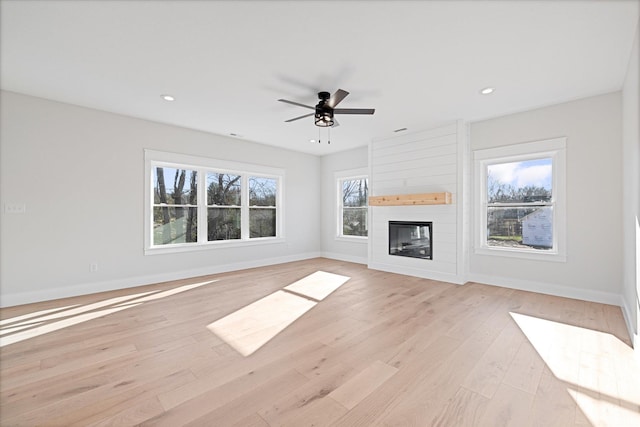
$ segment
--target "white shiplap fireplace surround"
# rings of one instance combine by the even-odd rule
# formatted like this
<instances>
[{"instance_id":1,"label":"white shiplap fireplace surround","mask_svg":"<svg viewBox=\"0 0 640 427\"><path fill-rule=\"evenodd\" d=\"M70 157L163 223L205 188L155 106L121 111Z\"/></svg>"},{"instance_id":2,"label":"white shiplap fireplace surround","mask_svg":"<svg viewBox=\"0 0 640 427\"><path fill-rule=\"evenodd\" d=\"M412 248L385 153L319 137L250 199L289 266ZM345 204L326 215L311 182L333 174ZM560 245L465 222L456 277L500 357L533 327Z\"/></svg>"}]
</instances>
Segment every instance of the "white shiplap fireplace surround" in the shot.
<instances>
[{"instance_id":1,"label":"white shiplap fireplace surround","mask_svg":"<svg viewBox=\"0 0 640 427\"><path fill-rule=\"evenodd\" d=\"M369 191L371 196L448 192L452 194L453 203L440 205L392 206L369 206L370 219L368 257L368 268L461 284L465 282L464 254L467 249L467 231L465 194L466 194L468 148L466 144L466 134L462 121L452 124L414 133L404 133L390 138L374 140L369 144L370 186ZM433 221L433 260L388 255L388 225L389 221Z\"/></svg>"}]
</instances>

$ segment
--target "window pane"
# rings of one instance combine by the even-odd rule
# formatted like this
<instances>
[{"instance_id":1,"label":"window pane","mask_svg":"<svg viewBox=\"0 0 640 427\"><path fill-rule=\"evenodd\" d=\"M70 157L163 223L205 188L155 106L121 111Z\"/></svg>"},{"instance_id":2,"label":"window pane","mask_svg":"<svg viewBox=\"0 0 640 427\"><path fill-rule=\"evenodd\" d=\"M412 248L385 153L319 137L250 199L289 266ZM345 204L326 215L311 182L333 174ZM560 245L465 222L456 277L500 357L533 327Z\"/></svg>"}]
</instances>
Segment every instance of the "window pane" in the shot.
<instances>
[{"instance_id":1,"label":"window pane","mask_svg":"<svg viewBox=\"0 0 640 427\"><path fill-rule=\"evenodd\" d=\"M188 204L197 205L197 172L193 170L162 167L156 167L153 172L154 186L154 204Z\"/></svg>"},{"instance_id":2,"label":"window pane","mask_svg":"<svg viewBox=\"0 0 640 427\"><path fill-rule=\"evenodd\" d=\"M487 195L489 203L499 202L504 203L523 203L541 201L550 201L552 194L552 158L488 165L487 170Z\"/></svg>"},{"instance_id":3,"label":"window pane","mask_svg":"<svg viewBox=\"0 0 640 427\"><path fill-rule=\"evenodd\" d=\"M487 246L549 250L553 248L553 207L487 207Z\"/></svg>"},{"instance_id":4,"label":"window pane","mask_svg":"<svg viewBox=\"0 0 640 427\"><path fill-rule=\"evenodd\" d=\"M249 177L249 206L276 206L276 198L277 184L276 179L256 177Z\"/></svg>"},{"instance_id":5,"label":"window pane","mask_svg":"<svg viewBox=\"0 0 640 427\"><path fill-rule=\"evenodd\" d=\"M367 208L343 208L343 235L358 236L367 236Z\"/></svg>"},{"instance_id":6,"label":"window pane","mask_svg":"<svg viewBox=\"0 0 640 427\"><path fill-rule=\"evenodd\" d=\"M241 176L228 174L214 173L207 173L207 201L208 205L228 206L239 206L241 203Z\"/></svg>"},{"instance_id":7,"label":"window pane","mask_svg":"<svg viewBox=\"0 0 640 427\"><path fill-rule=\"evenodd\" d=\"M267 237L272 237L276 236L276 209L250 209L249 213L250 225L250 238Z\"/></svg>"},{"instance_id":8,"label":"window pane","mask_svg":"<svg viewBox=\"0 0 640 427\"><path fill-rule=\"evenodd\" d=\"M241 226L241 212L239 208L208 208L208 241L222 240L241 239L241 234L240 228Z\"/></svg>"},{"instance_id":9,"label":"window pane","mask_svg":"<svg viewBox=\"0 0 640 427\"><path fill-rule=\"evenodd\" d=\"M345 207L358 207L367 206L368 185L368 181L365 177L361 179L349 180L343 181L342 189L343 205Z\"/></svg>"},{"instance_id":10,"label":"window pane","mask_svg":"<svg viewBox=\"0 0 640 427\"><path fill-rule=\"evenodd\" d=\"M153 245L159 245L195 242L197 241L197 208L188 208L164 206L162 207L154 207Z\"/></svg>"}]
</instances>

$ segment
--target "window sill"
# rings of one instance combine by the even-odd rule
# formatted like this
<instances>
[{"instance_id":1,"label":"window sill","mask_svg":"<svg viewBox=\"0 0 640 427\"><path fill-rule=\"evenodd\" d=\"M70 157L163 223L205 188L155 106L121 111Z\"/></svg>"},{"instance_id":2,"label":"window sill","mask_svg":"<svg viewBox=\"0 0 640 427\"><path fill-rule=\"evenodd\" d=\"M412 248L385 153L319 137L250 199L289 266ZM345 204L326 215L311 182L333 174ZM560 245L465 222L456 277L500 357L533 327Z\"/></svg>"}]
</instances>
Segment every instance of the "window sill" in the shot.
<instances>
[{"instance_id":1,"label":"window sill","mask_svg":"<svg viewBox=\"0 0 640 427\"><path fill-rule=\"evenodd\" d=\"M559 262L566 262L566 255L556 252L549 251L547 252L533 251L503 248L492 248L484 246L484 247L475 248L473 252L477 255L498 256L503 257L516 258L540 261Z\"/></svg>"},{"instance_id":2,"label":"window sill","mask_svg":"<svg viewBox=\"0 0 640 427\"><path fill-rule=\"evenodd\" d=\"M161 246L156 246L144 249L144 255L158 255L162 254L186 252L201 251L224 248L228 248L252 246L260 245L279 244L287 242L284 238L256 238L248 240L220 241L216 241L199 244L180 244Z\"/></svg>"},{"instance_id":3,"label":"window sill","mask_svg":"<svg viewBox=\"0 0 640 427\"><path fill-rule=\"evenodd\" d=\"M353 243L367 244L368 242L368 237L360 236L336 236L334 240L339 241Z\"/></svg>"}]
</instances>

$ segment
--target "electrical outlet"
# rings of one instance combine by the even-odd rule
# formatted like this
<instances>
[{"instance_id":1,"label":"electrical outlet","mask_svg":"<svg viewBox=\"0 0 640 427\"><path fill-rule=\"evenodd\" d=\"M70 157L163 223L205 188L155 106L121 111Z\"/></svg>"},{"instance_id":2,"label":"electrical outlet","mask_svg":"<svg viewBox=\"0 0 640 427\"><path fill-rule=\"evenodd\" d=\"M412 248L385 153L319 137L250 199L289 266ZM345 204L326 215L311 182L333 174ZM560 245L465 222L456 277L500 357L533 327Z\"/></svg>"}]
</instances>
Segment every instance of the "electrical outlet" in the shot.
<instances>
[{"instance_id":1,"label":"electrical outlet","mask_svg":"<svg viewBox=\"0 0 640 427\"><path fill-rule=\"evenodd\" d=\"M90 272L97 272L98 270L98 264L96 263L91 263L90 266Z\"/></svg>"},{"instance_id":2,"label":"electrical outlet","mask_svg":"<svg viewBox=\"0 0 640 427\"><path fill-rule=\"evenodd\" d=\"M8 214L24 214L26 211L26 206L25 204L15 203L5 203L4 208L4 212Z\"/></svg>"}]
</instances>

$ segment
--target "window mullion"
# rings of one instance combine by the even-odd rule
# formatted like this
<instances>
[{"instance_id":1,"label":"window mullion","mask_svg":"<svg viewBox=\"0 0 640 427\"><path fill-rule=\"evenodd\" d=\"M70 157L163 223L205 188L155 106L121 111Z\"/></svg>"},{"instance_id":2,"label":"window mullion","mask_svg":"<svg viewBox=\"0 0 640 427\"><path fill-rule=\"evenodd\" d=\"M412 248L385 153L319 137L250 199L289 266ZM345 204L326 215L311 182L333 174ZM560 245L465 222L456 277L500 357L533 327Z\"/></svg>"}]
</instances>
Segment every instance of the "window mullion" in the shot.
<instances>
[{"instance_id":1,"label":"window mullion","mask_svg":"<svg viewBox=\"0 0 640 427\"><path fill-rule=\"evenodd\" d=\"M207 242L208 231L207 228L208 223L207 218L208 214L207 205L206 170L198 169L198 181L197 204L198 219L197 222L198 226L197 237L197 243L200 244Z\"/></svg>"},{"instance_id":2,"label":"window mullion","mask_svg":"<svg viewBox=\"0 0 640 427\"><path fill-rule=\"evenodd\" d=\"M241 240L248 240L250 236L249 227L250 222L249 221L249 178L247 175L243 175L241 179Z\"/></svg>"},{"instance_id":3,"label":"window mullion","mask_svg":"<svg viewBox=\"0 0 640 427\"><path fill-rule=\"evenodd\" d=\"M343 231L343 220L344 216L343 197L343 190L344 180L340 179L338 182L338 202L337 235L342 237Z\"/></svg>"}]
</instances>

